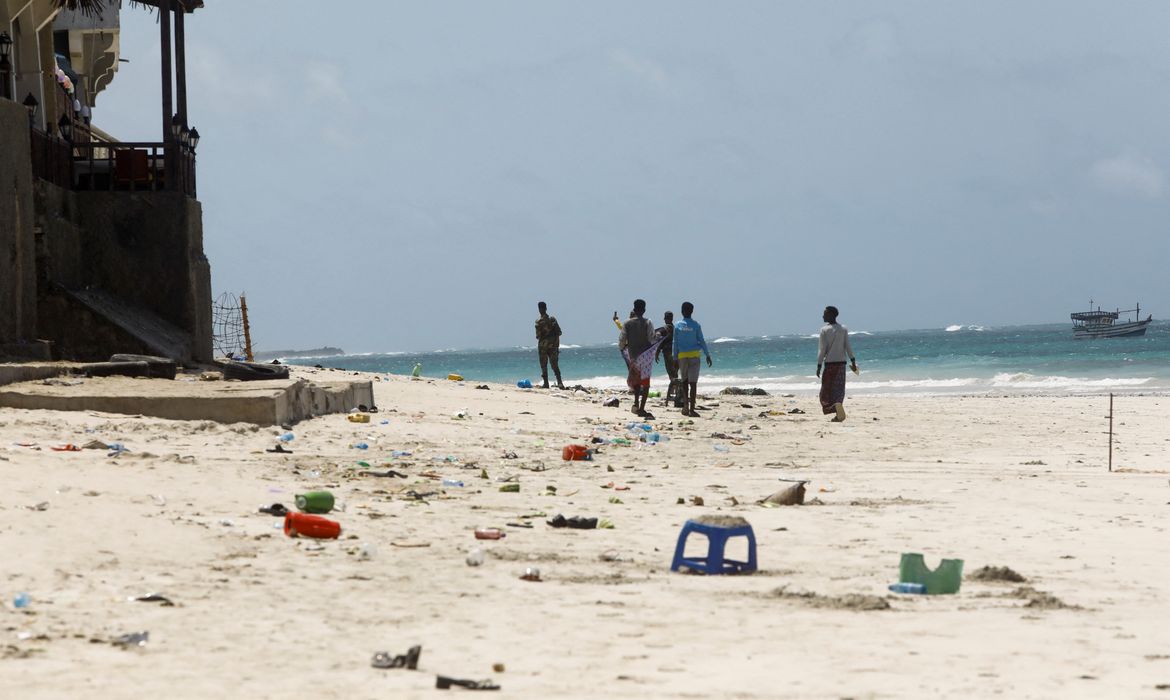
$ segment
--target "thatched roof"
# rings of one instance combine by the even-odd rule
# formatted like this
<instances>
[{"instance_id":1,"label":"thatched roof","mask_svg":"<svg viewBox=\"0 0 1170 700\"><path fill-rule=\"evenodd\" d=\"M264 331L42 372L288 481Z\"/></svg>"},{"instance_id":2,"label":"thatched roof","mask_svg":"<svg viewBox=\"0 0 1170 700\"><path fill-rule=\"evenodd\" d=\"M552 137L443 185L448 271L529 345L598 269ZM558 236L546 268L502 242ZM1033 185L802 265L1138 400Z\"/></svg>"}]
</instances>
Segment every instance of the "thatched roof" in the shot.
<instances>
[{"instance_id":1,"label":"thatched roof","mask_svg":"<svg viewBox=\"0 0 1170 700\"><path fill-rule=\"evenodd\" d=\"M78 11L86 15L100 15L103 9L116 4L121 7L122 0L55 0L57 6L62 9ZM204 6L203 0L172 0L172 7L181 8L187 13L191 13L196 9ZM159 4L158 0L128 0L131 5L142 5L157 8Z\"/></svg>"}]
</instances>

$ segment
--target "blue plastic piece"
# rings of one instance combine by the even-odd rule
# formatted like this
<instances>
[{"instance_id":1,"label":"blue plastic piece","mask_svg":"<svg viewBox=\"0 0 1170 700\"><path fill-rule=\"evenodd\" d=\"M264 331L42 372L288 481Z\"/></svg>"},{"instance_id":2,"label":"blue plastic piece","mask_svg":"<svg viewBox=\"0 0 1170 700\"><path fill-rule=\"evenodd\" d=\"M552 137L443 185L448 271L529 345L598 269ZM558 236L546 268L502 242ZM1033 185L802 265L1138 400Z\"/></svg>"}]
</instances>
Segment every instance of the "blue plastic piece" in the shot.
<instances>
[{"instance_id":1,"label":"blue plastic piece","mask_svg":"<svg viewBox=\"0 0 1170 700\"><path fill-rule=\"evenodd\" d=\"M716 526L688 520L684 525L680 533L671 569L675 571L684 566L692 570L708 574L732 574L753 572L757 570L756 540L751 525L728 527ZM724 554L728 538L742 536L748 538L748 562L725 559ZM691 532L706 535L708 542L707 557L688 558L684 556L686 541Z\"/></svg>"},{"instance_id":2,"label":"blue plastic piece","mask_svg":"<svg viewBox=\"0 0 1170 700\"><path fill-rule=\"evenodd\" d=\"M517 382L518 388L529 389L533 388L532 381L528 379L524 379Z\"/></svg>"}]
</instances>

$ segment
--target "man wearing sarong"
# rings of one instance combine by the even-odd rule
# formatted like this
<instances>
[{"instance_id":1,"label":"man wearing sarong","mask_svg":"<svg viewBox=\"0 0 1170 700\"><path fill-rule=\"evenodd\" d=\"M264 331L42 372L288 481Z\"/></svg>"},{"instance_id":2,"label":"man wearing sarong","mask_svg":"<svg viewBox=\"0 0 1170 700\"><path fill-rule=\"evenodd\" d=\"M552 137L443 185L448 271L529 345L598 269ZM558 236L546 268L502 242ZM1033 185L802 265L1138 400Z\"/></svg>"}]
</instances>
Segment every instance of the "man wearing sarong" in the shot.
<instances>
[{"instance_id":1,"label":"man wearing sarong","mask_svg":"<svg viewBox=\"0 0 1170 700\"><path fill-rule=\"evenodd\" d=\"M661 341L656 335L653 322L645 318L646 304L644 300L638 299L634 301L633 316L623 324L619 340L619 348L626 360L628 369L627 383L634 395L632 412L638 415L645 415L645 404L648 396L655 350Z\"/></svg>"},{"instance_id":2,"label":"man wearing sarong","mask_svg":"<svg viewBox=\"0 0 1170 700\"><path fill-rule=\"evenodd\" d=\"M556 379L558 388L564 389L559 366L559 355L560 339L562 332L555 317L551 316L547 313L547 304L542 301L537 304L540 316L535 323L535 331L544 390L549 388L548 366L550 362Z\"/></svg>"},{"instance_id":3,"label":"man wearing sarong","mask_svg":"<svg viewBox=\"0 0 1170 700\"><path fill-rule=\"evenodd\" d=\"M843 405L845 397L846 373L846 358L850 361L852 370L855 374L859 372L855 357L850 344L848 328L836 322L840 311L835 306L826 306L823 315L824 325L819 332L819 345L816 374L821 379L820 400L824 414L836 413L833 422L842 422L847 418Z\"/></svg>"}]
</instances>

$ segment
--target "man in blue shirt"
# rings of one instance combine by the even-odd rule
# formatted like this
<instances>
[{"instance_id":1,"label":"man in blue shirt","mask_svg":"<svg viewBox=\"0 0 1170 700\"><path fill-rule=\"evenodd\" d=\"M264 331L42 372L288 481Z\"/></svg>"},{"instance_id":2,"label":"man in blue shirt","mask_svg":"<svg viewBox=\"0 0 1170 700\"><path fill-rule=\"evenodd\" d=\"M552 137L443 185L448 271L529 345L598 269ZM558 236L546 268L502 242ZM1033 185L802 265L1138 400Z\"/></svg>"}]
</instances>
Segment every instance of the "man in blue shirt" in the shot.
<instances>
[{"instance_id":1,"label":"man in blue shirt","mask_svg":"<svg viewBox=\"0 0 1170 700\"><path fill-rule=\"evenodd\" d=\"M691 317L695 306L690 302L683 302L681 309L683 319L675 324L673 338L673 353L678 365L684 416L698 417L695 407L697 395L697 385L700 369L700 351L705 354L708 367L712 366L712 360L703 335L701 325Z\"/></svg>"}]
</instances>

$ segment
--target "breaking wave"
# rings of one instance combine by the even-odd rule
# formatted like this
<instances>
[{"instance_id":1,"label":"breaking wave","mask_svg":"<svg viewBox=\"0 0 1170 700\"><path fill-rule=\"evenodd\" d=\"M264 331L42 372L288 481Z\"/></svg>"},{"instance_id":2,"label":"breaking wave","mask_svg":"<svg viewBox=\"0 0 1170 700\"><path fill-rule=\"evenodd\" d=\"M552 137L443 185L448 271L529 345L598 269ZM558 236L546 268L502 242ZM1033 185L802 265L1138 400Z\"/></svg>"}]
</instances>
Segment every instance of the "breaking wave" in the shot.
<instances>
[{"instance_id":1,"label":"breaking wave","mask_svg":"<svg viewBox=\"0 0 1170 700\"><path fill-rule=\"evenodd\" d=\"M869 394L928 394L1040 392L1066 393L1098 391L1105 389L1115 390L1169 388L1156 386L1154 378L1086 378L1055 376L1036 376L1025 373L1010 374L1004 373L990 377L912 378L880 378L866 377L864 371L860 377L848 376L848 391ZM773 395L789 393L816 393L821 385L814 375L789 375L769 377L737 375L711 375L700 376L700 393L715 394L727 387L761 388ZM625 376L604 375L570 381L602 389L626 390ZM664 392L670 383L663 374L652 379L652 388Z\"/></svg>"}]
</instances>

